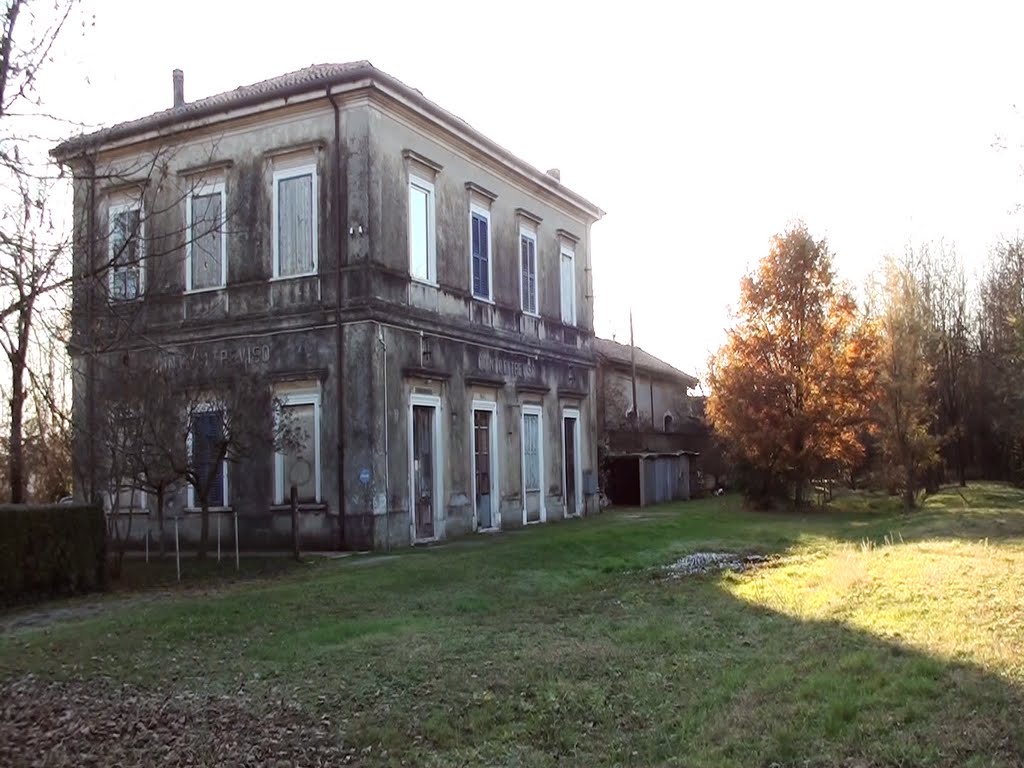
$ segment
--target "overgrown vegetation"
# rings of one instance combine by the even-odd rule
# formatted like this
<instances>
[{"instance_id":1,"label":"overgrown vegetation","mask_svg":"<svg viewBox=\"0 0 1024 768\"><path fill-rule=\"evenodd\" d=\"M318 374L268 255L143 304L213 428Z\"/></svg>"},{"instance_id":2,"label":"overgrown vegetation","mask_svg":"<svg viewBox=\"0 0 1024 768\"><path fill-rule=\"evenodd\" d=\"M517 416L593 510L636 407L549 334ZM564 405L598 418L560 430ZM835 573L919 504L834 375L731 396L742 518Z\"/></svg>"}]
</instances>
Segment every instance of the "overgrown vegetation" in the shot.
<instances>
[{"instance_id":1,"label":"overgrown vegetation","mask_svg":"<svg viewBox=\"0 0 1024 768\"><path fill-rule=\"evenodd\" d=\"M105 539L104 515L99 507L62 505L33 507L18 505L2 505L0 509L0 604L9 605L36 597L81 592L102 588L106 584Z\"/></svg>"},{"instance_id":2,"label":"overgrown vegetation","mask_svg":"<svg viewBox=\"0 0 1024 768\"><path fill-rule=\"evenodd\" d=\"M834 765L1014 766L1024 762L1024 631L1018 619L1024 609L1024 494L1008 486L974 485L928 497L914 516L902 515L900 501L883 494L846 493L828 511L758 513L743 510L736 495L655 509L633 510L401 554L345 558L269 582L235 585L218 592L111 606L108 614L72 624L0 636L1 688L34 684L39 701L62 697L55 711L94 720L74 704L92 686L129 685L118 694L132 698L137 714L121 712L122 738L80 737L98 759L143 745L135 720L153 728L137 761L157 763L169 752L206 739L215 744L260 714L295 704L295 732L327 722L331 739L355 765L685 765L689 766ZM775 554L772 566L747 572L664 580L658 567L696 550ZM157 715L170 702L195 702L205 727L172 728ZM33 731L4 730L8 749L16 749ZM245 748L264 755L261 729L250 729ZM52 744L60 744L64 720L54 719ZM51 695L47 680L64 680Z\"/></svg>"}]
</instances>

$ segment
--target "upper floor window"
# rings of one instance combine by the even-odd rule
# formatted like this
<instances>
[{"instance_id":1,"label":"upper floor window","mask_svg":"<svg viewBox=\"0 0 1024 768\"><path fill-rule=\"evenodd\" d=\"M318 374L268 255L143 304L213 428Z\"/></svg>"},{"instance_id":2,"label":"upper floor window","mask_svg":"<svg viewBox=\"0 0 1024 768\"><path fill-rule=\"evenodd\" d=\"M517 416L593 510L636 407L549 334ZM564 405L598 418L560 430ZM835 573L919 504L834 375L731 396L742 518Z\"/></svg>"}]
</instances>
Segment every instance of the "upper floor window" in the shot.
<instances>
[{"instance_id":1,"label":"upper floor window","mask_svg":"<svg viewBox=\"0 0 1024 768\"><path fill-rule=\"evenodd\" d=\"M314 164L274 171L274 268L273 273L275 278L316 274L318 261L317 246L317 170Z\"/></svg>"},{"instance_id":2,"label":"upper floor window","mask_svg":"<svg viewBox=\"0 0 1024 768\"><path fill-rule=\"evenodd\" d=\"M489 300L493 298L491 290L492 278L490 224L490 215L488 210L475 204L471 206L470 219L471 243L472 293L475 298Z\"/></svg>"},{"instance_id":3,"label":"upper floor window","mask_svg":"<svg viewBox=\"0 0 1024 768\"><path fill-rule=\"evenodd\" d=\"M409 186L409 241L410 275L415 279L436 284L435 204L433 183L417 176L410 175Z\"/></svg>"},{"instance_id":4,"label":"upper floor window","mask_svg":"<svg viewBox=\"0 0 1024 768\"><path fill-rule=\"evenodd\" d=\"M108 256L109 292L111 298L117 300L133 300L141 295L144 285L143 260L144 256L144 226L141 203L136 201L110 205L109 214Z\"/></svg>"},{"instance_id":5,"label":"upper floor window","mask_svg":"<svg viewBox=\"0 0 1024 768\"><path fill-rule=\"evenodd\" d=\"M561 319L564 325L576 325L576 294L574 249L566 244L561 247L560 266Z\"/></svg>"},{"instance_id":6,"label":"upper floor window","mask_svg":"<svg viewBox=\"0 0 1024 768\"><path fill-rule=\"evenodd\" d=\"M535 231L522 227L520 233L521 308L525 313L534 315L538 314L537 288L537 237Z\"/></svg>"},{"instance_id":7,"label":"upper floor window","mask_svg":"<svg viewBox=\"0 0 1024 768\"><path fill-rule=\"evenodd\" d=\"M226 283L227 268L226 247L226 238L224 230L225 202L225 187L223 183L198 184L189 192L187 203L186 290L196 291L223 287Z\"/></svg>"}]
</instances>

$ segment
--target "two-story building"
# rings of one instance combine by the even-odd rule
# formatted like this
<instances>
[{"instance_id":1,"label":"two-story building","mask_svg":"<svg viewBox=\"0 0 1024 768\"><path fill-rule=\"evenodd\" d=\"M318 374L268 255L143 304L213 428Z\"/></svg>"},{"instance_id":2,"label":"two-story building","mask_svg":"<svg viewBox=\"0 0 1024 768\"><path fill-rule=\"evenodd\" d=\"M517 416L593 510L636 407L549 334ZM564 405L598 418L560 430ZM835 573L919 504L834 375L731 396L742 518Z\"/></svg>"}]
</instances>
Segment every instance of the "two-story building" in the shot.
<instances>
[{"instance_id":1,"label":"two-story building","mask_svg":"<svg viewBox=\"0 0 1024 768\"><path fill-rule=\"evenodd\" d=\"M51 153L73 171L76 239L72 353L75 373L76 472L82 496L95 493L96 446L89 437L99 413L118 397L129 362L186 368L215 386L226 369L250 370L304 428L304 444L225 462L214 502L217 510L237 512L242 547L276 547L289 540L288 487L298 485L304 546L382 548L581 515L596 505L596 417L590 258L591 226L604 212L560 183L558 171L540 172L416 91L366 62L319 65L199 100L185 102L182 74L174 71L174 104L165 111L68 140ZM188 540L196 536L193 493L179 486L170 502ZM190 455L203 456L204 425L189 426Z\"/></svg>"},{"instance_id":2,"label":"two-story building","mask_svg":"<svg viewBox=\"0 0 1024 768\"><path fill-rule=\"evenodd\" d=\"M596 359L596 394L598 402L598 432L602 455L605 493L612 504L641 506L673 500L688 499L697 491L695 462L700 446L694 434L695 420L688 390L698 384L697 379L638 347L622 344L612 340L597 338L593 340Z\"/></svg>"}]
</instances>

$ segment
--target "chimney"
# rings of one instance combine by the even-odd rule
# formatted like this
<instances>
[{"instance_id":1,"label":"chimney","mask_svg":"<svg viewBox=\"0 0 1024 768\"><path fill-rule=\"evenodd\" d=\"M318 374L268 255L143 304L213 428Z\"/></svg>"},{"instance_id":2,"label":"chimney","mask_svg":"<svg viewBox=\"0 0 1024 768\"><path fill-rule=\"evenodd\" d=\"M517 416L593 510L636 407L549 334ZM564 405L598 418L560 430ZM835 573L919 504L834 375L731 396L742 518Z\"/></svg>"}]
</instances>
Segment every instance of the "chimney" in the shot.
<instances>
[{"instance_id":1,"label":"chimney","mask_svg":"<svg viewBox=\"0 0 1024 768\"><path fill-rule=\"evenodd\" d=\"M561 178L560 174L560 170L557 168L553 168L546 171L546 173L560 183Z\"/></svg>"},{"instance_id":2,"label":"chimney","mask_svg":"<svg viewBox=\"0 0 1024 768\"><path fill-rule=\"evenodd\" d=\"M174 69L172 74L173 86L173 107L178 108L183 106L185 102L184 95L184 75L182 69Z\"/></svg>"}]
</instances>

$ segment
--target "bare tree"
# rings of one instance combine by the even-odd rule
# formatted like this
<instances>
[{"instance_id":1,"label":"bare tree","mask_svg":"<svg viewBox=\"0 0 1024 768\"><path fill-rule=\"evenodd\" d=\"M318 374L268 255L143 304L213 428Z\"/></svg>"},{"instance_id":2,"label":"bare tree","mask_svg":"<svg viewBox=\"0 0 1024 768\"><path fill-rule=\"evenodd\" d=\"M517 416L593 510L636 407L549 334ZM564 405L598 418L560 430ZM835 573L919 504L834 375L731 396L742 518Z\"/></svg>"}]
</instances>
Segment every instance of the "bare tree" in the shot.
<instances>
[{"instance_id":1,"label":"bare tree","mask_svg":"<svg viewBox=\"0 0 1024 768\"><path fill-rule=\"evenodd\" d=\"M8 309L0 321L0 345L8 363L10 375L8 449L10 502L19 503L26 501L26 483L23 445L25 408L28 395L26 380L31 346L34 342L33 329L40 306L63 280L62 270L65 247L50 217L46 202L50 185L22 176L15 176L21 200L20 207L0 209L2 229L0 236L0 292Z\"/></svg>"}]
</instances>

